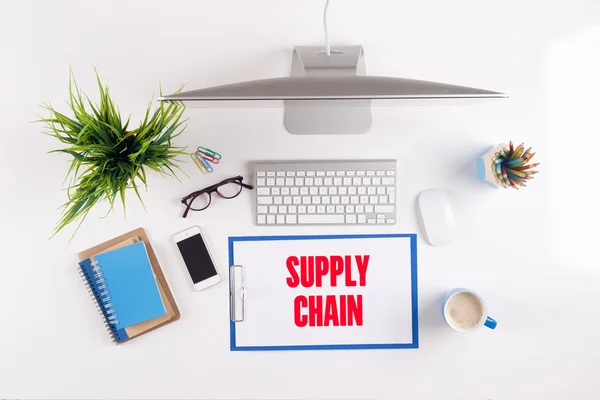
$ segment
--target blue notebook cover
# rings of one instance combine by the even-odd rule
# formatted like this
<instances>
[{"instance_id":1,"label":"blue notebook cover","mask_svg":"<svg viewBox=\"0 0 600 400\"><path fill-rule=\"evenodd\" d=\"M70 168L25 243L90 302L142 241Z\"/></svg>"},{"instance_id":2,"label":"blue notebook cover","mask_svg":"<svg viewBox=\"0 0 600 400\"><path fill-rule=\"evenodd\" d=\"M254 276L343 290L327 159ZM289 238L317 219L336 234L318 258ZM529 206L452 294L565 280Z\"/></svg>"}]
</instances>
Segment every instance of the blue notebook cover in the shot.
<instances>
[{"instance_id":1,"label":"blue notebook cover","mask_svg":"<svg viewBox=\"0 0 600 400\"><path fill-rule=\"evenodd\" d=\"M100 301L107 313L109 322L117 331L128 327L166 314L164 307L145 247L144 242L138 242L128 246L94 256L101 282L96 283L96 289L101 297Z\"/></svg>"}]
</instances>

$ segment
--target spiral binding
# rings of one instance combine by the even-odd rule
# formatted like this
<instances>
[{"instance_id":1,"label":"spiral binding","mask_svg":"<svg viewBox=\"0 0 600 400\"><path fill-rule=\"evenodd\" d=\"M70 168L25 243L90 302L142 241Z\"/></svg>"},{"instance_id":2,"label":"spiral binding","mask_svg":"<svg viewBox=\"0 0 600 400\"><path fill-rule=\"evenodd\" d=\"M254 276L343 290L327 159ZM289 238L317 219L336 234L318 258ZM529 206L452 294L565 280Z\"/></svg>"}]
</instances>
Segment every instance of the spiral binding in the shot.
<instances>
[{"instance_id":1,"label":"spiral binding","mask_svg":"<svg viewBox=\"0 0 600 400\"><path fill-rule=\"evenodd\" d=\"M83 267L79 267L79 273L86 286L88 292L93 300L99 314L103 316L103 322L107 331L110 335L113 342L117 343L119 338L115 325L119 324L118 316L114 307L114 303L111 302L110 292L103 276L102 268L98 261L96 260L90 264L94 272L94 276L90 277ZM95 279L96 286L100 293L97 292L93 285L91 285L92 279Z\"/></svg>"}]
</instances>

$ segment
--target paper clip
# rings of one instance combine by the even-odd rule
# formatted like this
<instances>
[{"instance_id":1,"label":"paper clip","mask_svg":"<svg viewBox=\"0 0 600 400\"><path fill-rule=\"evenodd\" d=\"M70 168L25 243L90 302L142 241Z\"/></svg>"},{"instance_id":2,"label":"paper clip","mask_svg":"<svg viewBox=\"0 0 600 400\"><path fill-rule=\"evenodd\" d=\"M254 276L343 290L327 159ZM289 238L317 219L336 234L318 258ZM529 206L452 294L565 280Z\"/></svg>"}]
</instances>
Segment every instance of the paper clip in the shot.
<instances>
[{"instance_id":1,"label":"paper clip","mask_svg":"<svg viewBox=\"0 0 600 400\"><path fill-rule=\"evenodd\" d=\"M202 151L198 150L196 153L200 155L205 159L208 161L214 163L212 164L217 164L221 161L220 160Z\"/></svg>"},{"instance_id":2,"label":"paper clip","mask_svg":"<svg viewBox=\"0 0 600 400\"><path fill-rule=\"evenodd\" d=\"M208 172L211 173L213 172L213 168L211 166L205 158L199 154L196 154L196 157L201 161Z\"/></svg>"},{"instance_id":3,"label":"paper clip","mask_svg":"<svg viewBox=\"0 0 600 400\"><path fill-rule=\"evenodd\" d=\"M220 154L210 149L200 146L197 147L198 151L199 151L210 156L212 156L219 160L222 158Z\"/></svg>"},{"instance_id":4,"label":"paper clip","mask_svg":"<svg viewBox=\"0 0 600 400\"><path fill-rule=\"evenodd\" d=\"M204 165L205 164L200 161L201 157L197 154L195 153L191 153L190 155L202 173L207 174L208 172Z\"/></svg>"}]
</instances>

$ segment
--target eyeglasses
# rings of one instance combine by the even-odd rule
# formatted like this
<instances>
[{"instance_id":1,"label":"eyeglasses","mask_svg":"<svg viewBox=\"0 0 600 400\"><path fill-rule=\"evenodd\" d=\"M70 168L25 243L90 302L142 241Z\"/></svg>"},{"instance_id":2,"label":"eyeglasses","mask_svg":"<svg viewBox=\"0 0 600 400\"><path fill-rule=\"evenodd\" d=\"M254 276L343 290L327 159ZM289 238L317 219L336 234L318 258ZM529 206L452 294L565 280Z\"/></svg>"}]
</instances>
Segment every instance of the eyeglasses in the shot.
<instances>
[{"instance_id":1,"label":"eyeglasses","mask_svg":"<svg viewBox=\"0 0 600 400\"><path fill-rule=\"evenodd\" d=\"M230 199L237 197L241 192L244 187L251 190L255 187L243 183L243 176L238 176L233 178L227 179L221 182L190 194L182 199L181 203L187 206L182 218L186 218L190 210L197 211L201 211L209 207L211 203L211 193L216 192L221 198Z\"/></svg>"}]
</instances>

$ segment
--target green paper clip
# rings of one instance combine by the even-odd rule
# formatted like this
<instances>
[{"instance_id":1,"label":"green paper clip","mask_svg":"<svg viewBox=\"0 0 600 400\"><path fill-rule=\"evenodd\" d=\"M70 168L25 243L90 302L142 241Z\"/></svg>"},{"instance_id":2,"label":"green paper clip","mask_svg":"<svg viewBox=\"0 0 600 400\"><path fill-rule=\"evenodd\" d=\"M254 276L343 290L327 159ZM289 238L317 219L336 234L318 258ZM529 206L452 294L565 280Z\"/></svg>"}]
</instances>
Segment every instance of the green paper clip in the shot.
<instances>
[{"instance_id":1,"label":"green paper clip","mask_svg":"<svg viewBox=\"0 0 600 400\"><path fill-rule=\"evenodd\" d=\"M220 154L210 149L200 146L198 146L197 149L201 152L205 153L216 158L220 160L222 158Z\"/></svg>"}]
</instances>

